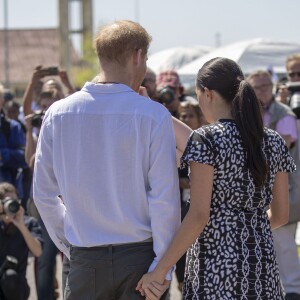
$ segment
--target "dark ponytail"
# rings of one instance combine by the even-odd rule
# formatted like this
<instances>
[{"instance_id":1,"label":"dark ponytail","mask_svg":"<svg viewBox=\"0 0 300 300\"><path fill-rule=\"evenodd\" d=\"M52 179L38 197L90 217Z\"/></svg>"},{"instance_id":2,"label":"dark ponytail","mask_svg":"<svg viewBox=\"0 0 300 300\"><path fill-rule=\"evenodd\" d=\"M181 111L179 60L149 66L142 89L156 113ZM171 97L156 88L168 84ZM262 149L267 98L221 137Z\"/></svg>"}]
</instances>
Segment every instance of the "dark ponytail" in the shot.
<instances>
[{"instance_id":1,"label":"dark ponytail","mask_svg":"<svg viewBox=\"0 0 300 300\"><path fill-rule=\"evenodd\" d=\"M239 83L239 88L235 97L232 102L232 115L235 120L240 133L243 144L246 154L247 165L254 179L255 185L260 187L265 184L268 169L267 166L262 149L262 143L264 134L261 106L257 99L254 91L250 84L244 80Z\"/></svg>"},{"instance_id":2,"label":"dark ponytail","mask_svg":"<svg viewBox=\"0 0 300 300\"><path fill-rule=\"evenodd\" d=\"M231 104L232 110L232 115L235 121L241 137L246 156L246 163L257 187L262 187L266 181L268 167L263 153L262 146L264 133L261 106L251 86L244 79L243 73L238 65L232 60L225 58L214 58L206 63L199 71L197 77L196 86L202 91L204 86L211 90L218 92L223 99Z\"/></svg>"}]
</instances>

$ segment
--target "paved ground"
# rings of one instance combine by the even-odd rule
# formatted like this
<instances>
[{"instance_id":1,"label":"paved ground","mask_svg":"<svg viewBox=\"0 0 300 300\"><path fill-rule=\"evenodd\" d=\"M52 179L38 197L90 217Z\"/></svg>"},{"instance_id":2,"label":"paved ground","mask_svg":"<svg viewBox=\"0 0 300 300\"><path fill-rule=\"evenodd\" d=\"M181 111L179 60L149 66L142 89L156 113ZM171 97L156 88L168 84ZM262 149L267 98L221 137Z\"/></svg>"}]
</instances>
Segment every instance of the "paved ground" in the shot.
<instances>
[{"instance_id":1,"label":"paved ground","mask_svg":"<svg viewBox=\"0 0 300 300\"><path fill-rule=\"evenodd\" d=\"M37 296L36 296L34 279L33 272L33 258L30 258L29 261L27 276L28 278L29 284L31 288L31 292L29 300L37 300ZM181 300L180 293L177 288L177 282L175 278L172 282L171 286L170 295L170 299L168 300ZM61 261L61 257L57 255L57 276L59 283L61 289L61 270L62 266ZM299 223L296 237L296 241L299 246L300 244L300 223ZM60 296L57 300L62 300L62 293L60 290Z\"/></svg>"}]
</instances>

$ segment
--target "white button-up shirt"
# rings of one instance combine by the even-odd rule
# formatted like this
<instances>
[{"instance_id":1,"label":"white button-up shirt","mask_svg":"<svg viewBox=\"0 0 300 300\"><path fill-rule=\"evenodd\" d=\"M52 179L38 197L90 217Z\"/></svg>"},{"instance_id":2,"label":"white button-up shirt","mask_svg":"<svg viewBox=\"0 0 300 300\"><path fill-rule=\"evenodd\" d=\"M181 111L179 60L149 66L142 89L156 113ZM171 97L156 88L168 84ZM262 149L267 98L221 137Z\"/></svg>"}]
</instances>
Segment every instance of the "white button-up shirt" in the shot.
<instances>
[{"instance_id":1,"label":"white button-up shirt","mask_svg":"<svg viewBox=\"0 0 300 300\"><path fill-rule=\"evenodd\" d=\"M82 90L53 104L45 115L38 142L35 161L34 184L34 200L48 231L56 246L69 257L69 245L88 247L111 244L139 242L152 238L156 257L150 268L152 270L165 251L180 223L180 208L178 179L176 163L175 142L170 113L160 104L141 96L124 84L98 84L86 83ZM62 195L62 202L58 195Z\"/></svg>"}]
</instances>

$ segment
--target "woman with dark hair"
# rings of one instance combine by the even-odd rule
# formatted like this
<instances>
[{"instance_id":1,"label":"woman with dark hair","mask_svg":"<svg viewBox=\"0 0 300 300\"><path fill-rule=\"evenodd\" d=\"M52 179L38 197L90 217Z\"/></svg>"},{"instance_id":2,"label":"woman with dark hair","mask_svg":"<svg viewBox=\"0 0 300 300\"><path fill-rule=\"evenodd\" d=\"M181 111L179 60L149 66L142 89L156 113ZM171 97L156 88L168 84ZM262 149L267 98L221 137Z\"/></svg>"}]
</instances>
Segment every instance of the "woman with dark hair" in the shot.
<instances>
[{"instance_id":1,"label":"woman with dark hair","mask_svg":"<svg viewBox=\"0 0 300 300\"><path fill-rule=\"evenodd\" d=\"M143 276L137 287L149 299L156 299L156 282L163 284L166 273L188 248L183 295L183 299L284 299L273 244L271 229L281 226L288 221L288 172L295 171L295 165L282 138L274 131L263 127L260 104L252 88L244 79L241 69L234 61L224 58L216 58L209 61L199 70L196 83L196 92L200 107L207 121L212 124L204 126L192 133L182 158L182 163L189 166L191 183L190 208L179 230L165 254L153 271Z\"/></svg>"}]
</instances>

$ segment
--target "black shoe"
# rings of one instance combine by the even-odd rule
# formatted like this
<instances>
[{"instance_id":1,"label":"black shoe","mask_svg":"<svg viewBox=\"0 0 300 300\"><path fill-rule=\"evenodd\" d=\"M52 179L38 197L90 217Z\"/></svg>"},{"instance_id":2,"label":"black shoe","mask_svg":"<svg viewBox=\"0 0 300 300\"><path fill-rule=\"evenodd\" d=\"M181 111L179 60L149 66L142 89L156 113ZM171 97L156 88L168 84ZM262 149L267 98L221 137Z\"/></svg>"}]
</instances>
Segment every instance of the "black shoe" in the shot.
<instances>
[{"instance_id":1,"label":"black shoe","mask_svg":"<svg viewBox=\"0 0 300 300\"><path fill-rule=\"evenodd\" d=\"M300 294L294 293L287 293L285 297L285 300L300 300Z\"/></svg>"}]
</instances>

